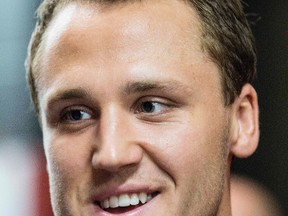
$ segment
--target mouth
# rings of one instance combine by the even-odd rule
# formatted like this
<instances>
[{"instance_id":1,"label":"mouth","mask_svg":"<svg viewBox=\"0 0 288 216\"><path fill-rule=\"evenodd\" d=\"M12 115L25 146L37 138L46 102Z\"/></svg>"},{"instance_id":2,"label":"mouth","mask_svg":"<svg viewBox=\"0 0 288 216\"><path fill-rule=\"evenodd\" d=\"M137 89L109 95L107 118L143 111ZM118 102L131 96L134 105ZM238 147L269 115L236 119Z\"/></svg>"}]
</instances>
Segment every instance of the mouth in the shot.
<instances>
[{"instance_id":1,"label":"mouth","mask_svg":"<svg viewBox=\"0 0 288 216\"><path fill-rule=\"evenodd\" d=\"M113 195L103 200L99 201L95 201L94 204L98 206L104 211L111 214L120 214L127 213L131 211L141 207L147 204L159 194L159 192L155 192L151 193L139 192L141 193L129 193L131 194L125 193L117 195Z\"/></svg>"}]
</instances>

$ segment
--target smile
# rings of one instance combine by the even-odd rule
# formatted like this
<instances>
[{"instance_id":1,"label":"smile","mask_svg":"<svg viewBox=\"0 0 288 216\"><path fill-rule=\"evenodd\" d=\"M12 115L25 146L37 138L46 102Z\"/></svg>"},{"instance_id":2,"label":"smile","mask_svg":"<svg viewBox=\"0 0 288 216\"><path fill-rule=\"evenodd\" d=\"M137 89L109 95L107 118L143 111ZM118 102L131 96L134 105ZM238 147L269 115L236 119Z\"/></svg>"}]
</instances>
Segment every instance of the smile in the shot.
<instances>
[{"instance_id":1,"label":"smile","mask_svg":"<svg viewBox=\"0 0 288 216\"><path fill-rule=\"evenodd\" d=\"M122 192L124 193L115 194L101 200L101 199L93 203L100 209L102 209L103 213L98 215L109 215L111 214L116 215L120 215L128 213L130 214L134 212L135 213L143 207L147 205L144 205L148 203L155 197L160 193L158 192L149 193L147 192L136 192L128 193Z\"/></svg>"},{"instance_id":2,"label":"smile","mask_svg":"<svg viewBox=\"0 0 288 216\"><path fill-rule=\"evenodd\" d=\"M119 196L115 196L115 195L108 198L103 201L100 202L100 205L102 209L116 208L120 207L124 207L135 206L139 204L144 204L148 202L152 199L152 194L148 194L143 192L139 193L125 194L120 194Z\"/></svg>"}]
</instances>

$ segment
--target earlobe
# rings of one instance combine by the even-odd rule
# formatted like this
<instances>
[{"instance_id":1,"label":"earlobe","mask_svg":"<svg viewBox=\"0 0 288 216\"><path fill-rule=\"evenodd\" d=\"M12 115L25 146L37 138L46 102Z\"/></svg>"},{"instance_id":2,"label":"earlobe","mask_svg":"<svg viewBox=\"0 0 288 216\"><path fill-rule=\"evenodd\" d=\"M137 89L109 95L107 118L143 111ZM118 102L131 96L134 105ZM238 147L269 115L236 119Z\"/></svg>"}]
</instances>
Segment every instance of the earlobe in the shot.
<instances>
[{"instance_id":1,"label":"earlobe","mask_svg":"<svg viewBox=\"0 0 288 216\"><path fill-rule=\"evenodd\" d=\"M254 153L257 148L259 140L259 112L257 94L254 88L249 84L243 86L241 93L234 103L234 107L232 129L232 138L231 143L230 150L233 155L237 157L242 158L248 157Z\"/></svg>"}]
</instances>

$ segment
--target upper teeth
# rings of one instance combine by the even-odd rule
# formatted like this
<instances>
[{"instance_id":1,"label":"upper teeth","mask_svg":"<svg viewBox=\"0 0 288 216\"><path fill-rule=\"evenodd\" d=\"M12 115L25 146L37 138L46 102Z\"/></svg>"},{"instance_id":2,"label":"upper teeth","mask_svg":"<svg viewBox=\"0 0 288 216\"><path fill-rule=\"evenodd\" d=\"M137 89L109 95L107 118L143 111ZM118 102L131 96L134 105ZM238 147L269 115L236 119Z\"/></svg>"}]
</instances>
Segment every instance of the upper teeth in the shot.
<instances>
[{"instance_id":1,"label":"upper teeth","mask_svg":"<svg viewBox=\"0 0 288 216\"><path fill-rule=\"evenodd\" d=\"M101 207L106 209L108 208L127 207L131 205L137 205L141 202L143 204L147 202L152 199L152 196L147 194L143 192L139 193L134 193L129 195L127 194L122 194L118 196L112 196L100 202Z\"/></svg>"}]
</instances>

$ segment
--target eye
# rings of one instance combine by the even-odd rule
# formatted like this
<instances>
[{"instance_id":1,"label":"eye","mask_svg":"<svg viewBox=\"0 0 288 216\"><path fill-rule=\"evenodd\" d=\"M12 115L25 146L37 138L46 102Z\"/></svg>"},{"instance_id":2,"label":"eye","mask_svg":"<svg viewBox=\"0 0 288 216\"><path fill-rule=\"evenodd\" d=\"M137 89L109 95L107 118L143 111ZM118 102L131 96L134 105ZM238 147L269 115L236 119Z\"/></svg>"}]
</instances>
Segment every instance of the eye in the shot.
<instances>
[{"instance_id":1,"label":"eye","mask_svg":"<svg viewBox=\"0 0 288 216\"><path fill-rule=\"evenodd\" d=\"M164 98L160 97L146 96L148 97L144 97L137 101L134 107L134 112L137 116L137 118L148 122L163 122L171 120L175 115L175 113L177 110L177 104L171 100Z\"/></svg>"},{"instance_id":2,"label":"eye","mask_svg":"<svg viewBox=\"0 0 288 216\"><path fill-rule=\"evenodd\" d=\"M165 110L165 105L158 102L149 101L145 101L140 104L140 112L145 113L160 113Z\"/></svg>"},{"instance_id":3,"label":"eye","mask_svg":"<svg viewBox=\"0 0 288 216\"><path fill-rule=\"evenodd\" d=\"M148 96L150 97L144 97L137 101L134 108L135 108L135 113L139 115L138 117L141 118L151 117L155 118L158 116L163 116L164 118L164 114L168 114L171 111L176 107L175 103L167 99L159 97L152 97Z\"/></svg>"},{"instance_id":4,"label":"eye","mask_svg":"<svg viewBox=\"0 0 288 216\"><path fill-rule=\"evenodd\" d=\"M76 110L71 110L66 112L63 117L63 120L70 121L74 121L72 122L86 120L88 119L91 119L92 117L91 115L84 111L75 109Z\"/></svg>"}]
</instances>

